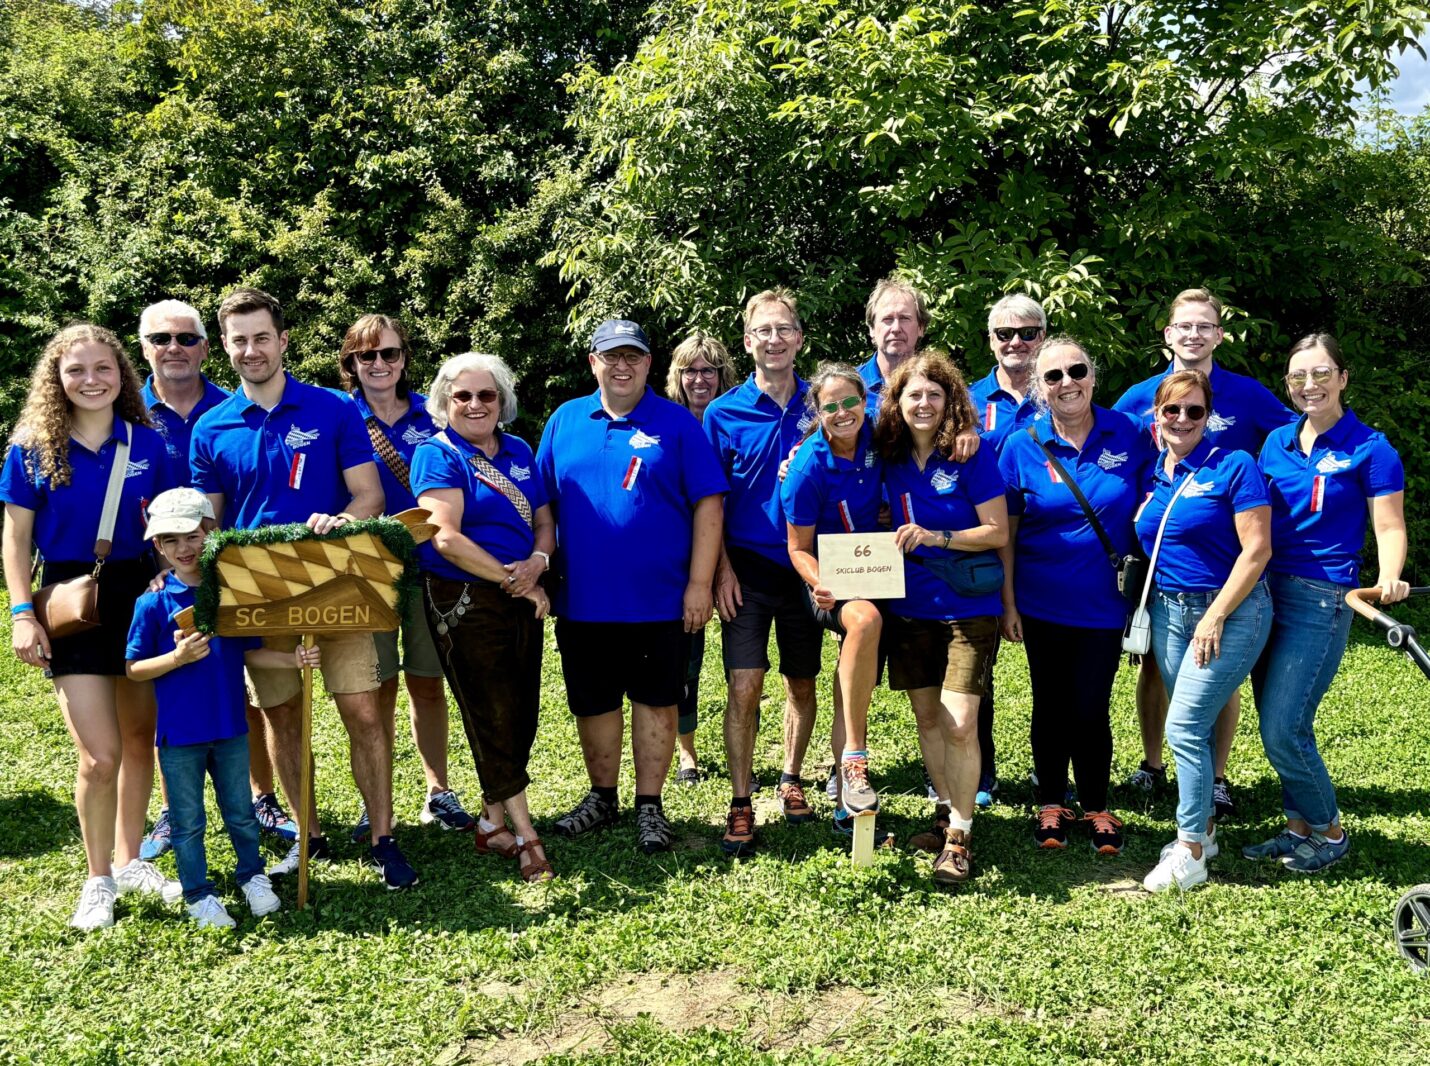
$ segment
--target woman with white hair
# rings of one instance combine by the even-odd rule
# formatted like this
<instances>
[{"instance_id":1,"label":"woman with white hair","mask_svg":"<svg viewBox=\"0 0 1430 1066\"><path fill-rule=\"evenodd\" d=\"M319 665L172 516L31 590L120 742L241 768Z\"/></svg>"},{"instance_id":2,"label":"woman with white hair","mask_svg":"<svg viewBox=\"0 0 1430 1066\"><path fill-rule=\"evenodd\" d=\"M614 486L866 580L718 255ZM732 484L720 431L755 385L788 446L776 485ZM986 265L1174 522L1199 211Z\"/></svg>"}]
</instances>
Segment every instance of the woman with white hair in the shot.
<instances>
[{"instance_id":1,"label":"woman with white hair","mask_svg":"<svg viewBox=\"0 0 1430 1066\"><path fill-rule=\"evenodd\" d=\"M415 448L410 481L420 506L430 511L439 532L421 548L428 619L447 680L459 708L483 793L484 810L476 831L476 851L518 858L520 873L526 881L550 880L555 874L531 823L526 797L527 767L537 728L543 643L541 622L551 605L540 583L555 545L554 521L528 443L502 430L517 412L513 374L497 356L467 352L445 361L431 385L427 407L438 432Z\"/></svg>"}]
</instances>

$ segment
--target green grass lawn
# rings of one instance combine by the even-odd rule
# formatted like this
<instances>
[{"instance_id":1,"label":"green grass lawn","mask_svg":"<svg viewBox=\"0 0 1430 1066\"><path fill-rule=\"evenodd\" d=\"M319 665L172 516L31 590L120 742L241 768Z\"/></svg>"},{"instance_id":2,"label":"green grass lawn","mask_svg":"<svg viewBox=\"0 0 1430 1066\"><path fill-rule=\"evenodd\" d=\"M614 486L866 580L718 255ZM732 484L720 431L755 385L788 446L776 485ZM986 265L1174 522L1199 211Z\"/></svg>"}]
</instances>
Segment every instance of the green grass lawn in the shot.
<instances>
[{"instance_id":1,"label":"green grass lawn","mask_svg":"<svg viewBox=\"0 0 1430 1066\"><path fill-rule=\"evenodd\" d=\"M1405 888L1430 879L1430 684L1361 628L1321 713L1320 731L1354 844L1349 859L1314 880L1239 859L1239 846L1271 834L1279 816L1279 787L1260 750L1250 700L1232 770L1243 816L1225 827L1210 886L1186 896L1147 897L1136 885L1173 831L1171 798L1145 806L1122 793L1129 845L1115 860L1096 859L1081 838L1062 855L1030 846L1027 670L1020 649L1005 646L998 670L1001 802L975 820L975 880L954 894L932 888L929 857L896 849L855 870L819 799L820 823L786 829L772 816L772 787L758 799L762 849L753 860L730 862L715 845L725 810L718 627L711 629L698 738L704 764L718 775L694 789L666 791L677 849L648 859L634 850L632 821L578 843L547 836L559 880L542 887L521 884L512 861L474 855L470 838L416 825L422 775L403 721L396 769L399 840L423 877L417 890L389 894L342 832L358 812L341 727L326 697L315 708L320 811L338 848L338 862L314 865L313 905L300 915L286 886L284 911L258 922L233 904L232 854L210 802L209 857L240 924L235 932L201 933L157 902L121 903L115 928L84 937L65 928L85 871L72 797L73 753L47 681L5 655L0 673L0 1061L30 1063L517 1063L529 1061L787 1063L1430 1062L1430 981L1411 972L1392 947L1392 907ZM872 768L885 805L880 823L904 839L927 823L912 719L904 699L880 691L871 718ZM587 787L548 627L545 697L529 795L540 827L568 808ZM1128 669L1114 696L1118 780L1139 758ZM778 770L781 701L770 678L755 766L771 786ZM479 792L454 714L453 785L474 804ZM828 670L808 773L828 763ZM621 798L632 798L628 764Z\"/></svg>"}]
</instances>

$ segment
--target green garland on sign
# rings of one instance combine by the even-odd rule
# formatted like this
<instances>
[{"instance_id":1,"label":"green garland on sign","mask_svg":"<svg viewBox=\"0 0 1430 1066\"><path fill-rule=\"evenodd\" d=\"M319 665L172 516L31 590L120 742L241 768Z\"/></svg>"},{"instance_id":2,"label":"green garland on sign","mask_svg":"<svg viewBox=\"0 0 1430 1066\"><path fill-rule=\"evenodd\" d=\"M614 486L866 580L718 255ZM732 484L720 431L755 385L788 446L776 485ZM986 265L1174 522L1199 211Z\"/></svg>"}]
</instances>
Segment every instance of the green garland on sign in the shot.
<instances>
[{"instance_id":1,"label":"green garland on sign","mask_svg":"<svg viewBox=\"0 0 1430 1066\"><path fill-rule=\"evenodd\" d=\"M340 540L354 534L369 533L375 535L402 565L402 572L395 583L399 596L398 614L402 613L409 596L419 593L421 580L416 545L408 528L401 522L391 518L382 517L351 521L329 533L316 534L305 525L296 523L267 526L251 530L232 529L212 532L206 537L200 563L202 581L195 595L195 626L206 635L215 633L219 601L218 556L226 547L264 545L312 540Z\"/></svg>"}]
</instances>

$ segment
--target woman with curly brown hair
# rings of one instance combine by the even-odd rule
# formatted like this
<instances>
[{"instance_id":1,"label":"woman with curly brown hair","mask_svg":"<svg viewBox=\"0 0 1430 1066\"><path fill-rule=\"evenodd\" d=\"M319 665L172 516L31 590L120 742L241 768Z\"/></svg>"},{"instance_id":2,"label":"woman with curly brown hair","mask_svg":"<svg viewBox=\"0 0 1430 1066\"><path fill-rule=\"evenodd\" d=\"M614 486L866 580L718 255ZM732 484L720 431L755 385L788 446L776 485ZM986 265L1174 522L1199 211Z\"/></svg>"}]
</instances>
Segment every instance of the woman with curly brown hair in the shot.
<instances>
[{"instance_id":1,"label":"woman with curly brown hair","mask_svg":"<svg viewBox=\"0 0 1430 1066\"><path fill-rule=\"evenodd\" d=\"M1002 567L996 553L1008 540L1008 520L1003 481L993 449L980 449L964 462L953 458L957 434L977 424L964 379L945 354L931 348L902 362L887 381L873 440L883 462L885 492L893 511L897 543L905 553L905 597L888 603L884 636L891 689L906 691L915 716L926 769L939 797L933 832L914 837L914 845L939 853L932 873L936 882L956 885L971 874L970 836L981 762L977 730L979 704L988 682L1001 612Z\"/></svg>"},{"instance_id":2,"label":"woman with curly brown hair","mask_svg":"<svg viewBox=\"0 0 1430 1066\"><path fill-rule=\"evenodd\" d=\"M151 426L138 378L116 335L101 327L78 323L56 333L40 357L0 475L0 501L4 501L3 570L11 601L13 649L20 660L52 677L60 706L78 753L76 804L88 862L88 876L71 924L85 930L111 925L116 893L153 892L174 903L182 893L180 887L138 856L152 783L155 712L151 685L132 683L125 678L125 645L134 605L155 571L144 535L146 502L184 481L171 465L163 437ZM97 571L99 627L51 640L30 603L31 552L36 549L43 560L42 585ZM109 554L97 565L97 536L112 467L124 460Z\"/></svg>"}]
</instances>

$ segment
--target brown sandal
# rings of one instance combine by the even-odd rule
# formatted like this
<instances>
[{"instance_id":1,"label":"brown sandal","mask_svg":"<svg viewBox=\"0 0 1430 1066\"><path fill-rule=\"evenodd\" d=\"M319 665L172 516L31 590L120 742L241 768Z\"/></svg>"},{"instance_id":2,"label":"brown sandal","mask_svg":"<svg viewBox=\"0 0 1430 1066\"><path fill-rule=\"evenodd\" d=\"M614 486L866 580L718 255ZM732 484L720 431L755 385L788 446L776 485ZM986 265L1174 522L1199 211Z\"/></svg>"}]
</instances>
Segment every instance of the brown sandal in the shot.
<instances>
[{"instance_id":1,"label":"brown sandal","mask_svg":"<svg viewBox=\"0 0 1430 1066\"><path fill-rule=\"evenodd\" d=\"M504 824L498 826L490 833L484 832L478 823L474 833L474 846L477 853L485 855L494 854L507 858L515 858L519 852L519 848L514 831ZM504 846L492 845L489 841L503 834L508 834L512 839L511 844Z\"/></svg>"},{"instance_id":2,"label":"brown sandal","mask_svg":"<svg viewBox=\"0 0 1430 1066\"><path fill-rule=\"evenodd\" d=\"M968 835L962 831L950 828L946 832L944 848L934 863L933 880L940 885L958 885L968 880L972 873L971 853L968 843Z\"/></svg>"},{"instance_id":3,"label":"brown sandal","mask_svg":"<svg viewBox=\"0 0 1430 1066\"><path fill-rule=\"evenodd\" d=\"M533 855L529 864L522 864L521 857L527 855L534 847L543 846L542 840L534 837L524 841L518 848L517 853L519 870L524 880L529 883L543 882L551 880L556 877L552 864L545 857L538 859Z\"/></svg>"}]
</instances>

